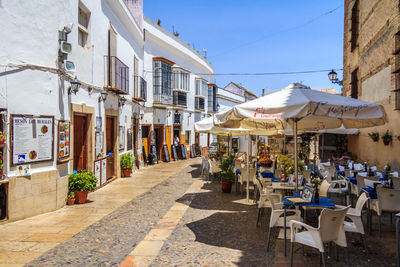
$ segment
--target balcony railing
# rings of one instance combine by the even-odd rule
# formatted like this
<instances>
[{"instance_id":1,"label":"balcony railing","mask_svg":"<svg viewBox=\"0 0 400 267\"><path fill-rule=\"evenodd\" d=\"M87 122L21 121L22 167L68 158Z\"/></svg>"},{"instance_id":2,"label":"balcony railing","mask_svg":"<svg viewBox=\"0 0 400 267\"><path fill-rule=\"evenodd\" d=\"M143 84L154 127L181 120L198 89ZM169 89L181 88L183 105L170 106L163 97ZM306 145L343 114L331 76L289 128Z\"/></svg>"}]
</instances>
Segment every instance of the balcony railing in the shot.
<instances>
[{"instance_id":1,"label":"balcony railing","mask_svg":"<svg viewBox=\"0 0 400 267\"><path fill-rule=\"evenodd\" d=\"M173 92L173 103L174 105L185 106L186 108L187 104L187 97L186 93L180 92Z\"/></svg>"},{"instance_id":2,"label":"balcony railing","mask_svg":"<svg viewBox=\"0 0 400 267\"><path fill-rule=\"evenodd\" d=\"M145 102L147 98L147 83L145 79L139 76L135 76L134 79L135 83L134 90L133 99L140 102L142 101ZM137 82L139 82L139 86L138 87Z\"/></svg>"},{"instance_id":3,"label":"balcony railing","mask_svg":"<svg viewBox=\"0 0 400 267\"><path fill-rule=\"evenodd\" d=\"M129 67L120 60L115 56L104 56L105 78L105 88L120 94L129 94Z\"/></svg>"},{"instance_id":4,"label":"balcony railing","mask_svg":"<svg viewBox=\"0 0 400 267\"><path fill-rule=\"evenodd\" d=\"M181 124L182 118L180 117L182 117L180 113L174 113L174 124Z\"/></svg>"}]
</instances>

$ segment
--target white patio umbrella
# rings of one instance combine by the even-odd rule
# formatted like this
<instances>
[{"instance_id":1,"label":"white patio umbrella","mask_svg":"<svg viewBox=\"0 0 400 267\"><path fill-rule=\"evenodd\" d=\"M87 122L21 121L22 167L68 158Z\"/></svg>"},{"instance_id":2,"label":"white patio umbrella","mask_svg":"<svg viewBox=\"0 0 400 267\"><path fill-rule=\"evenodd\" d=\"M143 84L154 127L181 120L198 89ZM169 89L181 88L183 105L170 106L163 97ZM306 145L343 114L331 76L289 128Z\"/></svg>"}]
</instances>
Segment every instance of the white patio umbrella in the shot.
<instances>
[{"instance_id":1,"label":"white patio umbrella","mask_svg":"<svg viewBox=\"0 0 400 267\"><path fill-rule=\"evenodd\" d=\"M367 102L355 99L313 90L308 87L298 83L291 84L282 90L257 99L237 105L230 110L216 114L214 121L216 125L223 127L235 128L277 130L282 130L287 127L288 121L294 130L295 150L296 190L298 173L297 166L297 133L299 129L305 131L329 129L339 128L343 123L343 128L362 128L382 125L386 123L386 114L382 105Z\"/></svg>"}]
</instances>

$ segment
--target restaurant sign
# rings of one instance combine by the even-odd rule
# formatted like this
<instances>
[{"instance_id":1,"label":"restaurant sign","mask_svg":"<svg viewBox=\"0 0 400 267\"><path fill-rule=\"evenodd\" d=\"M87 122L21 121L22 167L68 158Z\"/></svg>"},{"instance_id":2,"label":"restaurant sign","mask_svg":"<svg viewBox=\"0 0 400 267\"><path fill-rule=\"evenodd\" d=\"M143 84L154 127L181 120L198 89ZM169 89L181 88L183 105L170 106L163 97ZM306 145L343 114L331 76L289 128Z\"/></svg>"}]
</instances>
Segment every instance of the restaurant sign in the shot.
<instances>
[{"instance_id":1,"label":"restaurant sign","mask_svg":"<svg viewBox=\"0 0 400 267\"><path fill-rule=\"evenodd\" d=\"M12 165L20 165L30 163L48 161L53 160L53 152L54 116L38 116L38 117L18 115L11 115L12 129Z\"/></svg>"}]
</instances>

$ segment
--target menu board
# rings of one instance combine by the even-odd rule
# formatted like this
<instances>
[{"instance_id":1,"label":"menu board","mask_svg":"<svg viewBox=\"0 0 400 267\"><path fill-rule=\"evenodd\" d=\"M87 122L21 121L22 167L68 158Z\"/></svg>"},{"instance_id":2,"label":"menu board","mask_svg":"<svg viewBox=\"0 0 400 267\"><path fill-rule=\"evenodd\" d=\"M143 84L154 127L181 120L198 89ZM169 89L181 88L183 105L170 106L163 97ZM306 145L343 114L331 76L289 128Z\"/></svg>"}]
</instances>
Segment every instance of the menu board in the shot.
<instances>
[{"instance_id":1,"label":"menu board","mask_svg":"<svg viewBox=\"0 0 400 267\"><path fill-rule=\"evenodd\" d=\"M96 187L100 186L101 184L101 162L102 161L98 160L94 162L94 174L97 179L97 182Z\"/></svg>"},{"instance_id":2,"label":"menu board","mask_svg":"<svg viewBox=\"0 0 400 267\"><path fill-rule=\"evenodd\" d=\"M127 150L132 150L133 148L133 140L132 129L129 128L128 127L126 136L127 140Z\"/></svg>"},{"instance_id":3,"label":"menu board","mask_svg":"<svg viewBox=\"0 0 400 267\"><path fill-rule=\"evenodd\" d=\"M107 158L105 158L101 160L101 185L105 184L107 180Z\"/></svg>"},{"instance_id":4,"label":"menu board","mask_svg":"<svg viewBox=\"0 0 400 267\"><path fill-rule=\"evenodd\" d=\"M70 157L70 123L66 121L62 121L60 120L58 124L58 159L61 160L66 159Z\"/></svg>"},{"instance_id":5,"label":"menu board","mask_svg":"<svg viewBox=\"0 0 400 267\"><path fill-rule=\"evenodd\" d=\"M196 156L196 149L194 144L192 144L191 147L191 154L192 158L195 158Z\"/></svg>"},{"instance_id":6,"label":"menu board","mask_svg":"<svg viewBox=\"0 0 400 267\"><path fill-rule=\"evenodd\" d=\"M38 116L38 117L18 115L11 115L12 133L12 156L11 165L19 165L29 163L48 161L53 160L53 154L54 116Z\"/></svg>"},{"instance_id":7,"label":"menu board","mask_svg":"<svg viewBox=\"0 0 400 267\"><path fill-rule=\"evenodd\" d=\"M170 162L169 152L168 149L167 145L164 144L163 147L164 156L165 162Z\"/></svg>"},{"instance_id":8,"label":"menu board","mask_svg":"<svg viewBox=\"0 0 400 267\"><path fill-rule=\"evenodd\" d=\"M181 153L182 155L182 159L187 159L187 152L186 147L182 144L180 144Z\"/></svg>"},{"instance_id":9,"label":"menu board","mask_svg":"<svg viewBox=\"0 0 400 267\"><path fill-rule=\"evenodd\" d=\"M174 160L177 160L178 158L178 154L176 148L176 146L175 145L171 145L171 149L172 151L171 155L173 156Z\"/></svg>"},{"instance_id":10,"label":"menu board","mask_svg":"<svg viewBox=\"0 0 400 267\"><path fill-rule=\"evenodd\" d=\"M155 145L151 145L151 152L153 157L153 161L158 163L157 150L156 146Z\"/></svg>"},{"instance_id":11,"label":"menu board","mask_svg":"<svg viewBox=\"0 0 400 267\"><path fill-rule=\"evenodd\" d=\"M99 158L103 156L104 133L102 132L96 132L95 135L95 154L96 158Z\"/></svg>"}]
</instances>

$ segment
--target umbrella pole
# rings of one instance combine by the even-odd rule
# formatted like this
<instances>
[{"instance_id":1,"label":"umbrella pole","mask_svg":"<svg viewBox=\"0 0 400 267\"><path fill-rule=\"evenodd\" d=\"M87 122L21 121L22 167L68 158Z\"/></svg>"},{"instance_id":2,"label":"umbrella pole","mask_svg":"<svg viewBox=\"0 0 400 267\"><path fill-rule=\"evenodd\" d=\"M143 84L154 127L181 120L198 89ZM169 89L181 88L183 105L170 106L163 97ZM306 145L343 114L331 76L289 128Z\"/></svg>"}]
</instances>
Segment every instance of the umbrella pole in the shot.
<instances>
[{"instance_id":1,"label":"umbrella pole","mask_svg":"<svg viewBox=\"0 0 400 267\"><path fill-rule=\"evenodd\" d=\"M298 191L298 165L297 148L297 119L294 119L294 134L295 144L294 148L295 164L295 190Z\"/></svg>"},{"instance_id":2,"label":"umbrella pole","mask_svg":"<svg viewBox=\"0 0 400 267\"><path fill-rule=\"evenodd\" d=\"M317 133L314 137L314 153L313 168L313 172L315 173L316 160L317 152L317 138L319 138L319 136Z\"/></svg>"},{"instance_id":3,"label":"umbrella pole","mask_svg":"<svg viewBox=\"0 0 400 267\"><path fill-rule=\"evenodd\" d=\"M248 133L247 138L248 143L247 150L247 173L246 190L246 200L248 204L249 201L249 170L250 172L249 167L250 150L250 136Z\"/></svg>"}]
</instances>

